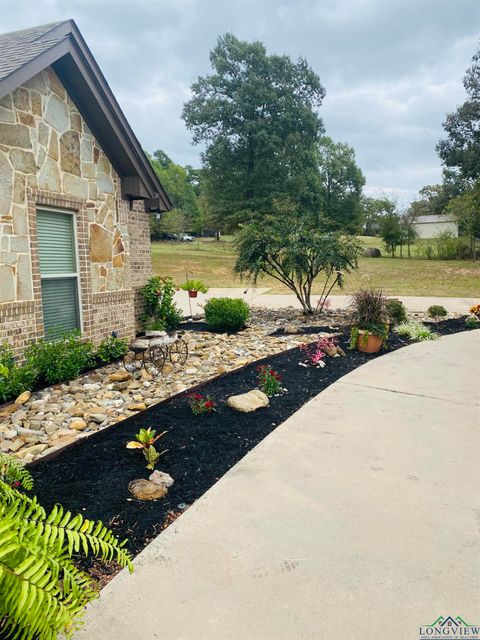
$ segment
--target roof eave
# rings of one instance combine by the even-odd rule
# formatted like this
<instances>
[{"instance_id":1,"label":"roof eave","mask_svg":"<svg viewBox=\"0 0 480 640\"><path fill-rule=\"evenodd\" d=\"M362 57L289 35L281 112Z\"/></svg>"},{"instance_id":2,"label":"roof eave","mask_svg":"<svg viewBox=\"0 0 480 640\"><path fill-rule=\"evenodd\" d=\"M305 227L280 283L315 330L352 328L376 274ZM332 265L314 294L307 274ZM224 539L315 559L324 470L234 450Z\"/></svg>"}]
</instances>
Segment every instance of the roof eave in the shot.
<instances>
[{"instance_id":1,"label":"roof eave","mask_svg":"<svg viewBox=\"0 0 480 640\"><path fill-rule=\"evenodd\" d=\"M55 27L42 37L64 36L63 40L48 49L0 81L0 99L11 92L51 65L59 76L77 107L101 145L106 146L105 150L122 180L132 177L130 173L134 172L141 182L137 193L126 194L131 199L141 199L158 202L158 211L167 211L172 209L172 205L168 197L115 98L107 82L73 20L69 20ZM73 81L86 92L83 101L81 93L76 95L71 77L62 73L62 68L71 66L72 62L82 75ZM96 111L104 116L105 126L96 127L88 109L93 109L92 97L96 102ZM109 133L111 138L111 146L107 142ZM114 148L118 153L107 153ZM127 170L126 165L131 165L132 171Z\"/></svg>"}]
</instances>

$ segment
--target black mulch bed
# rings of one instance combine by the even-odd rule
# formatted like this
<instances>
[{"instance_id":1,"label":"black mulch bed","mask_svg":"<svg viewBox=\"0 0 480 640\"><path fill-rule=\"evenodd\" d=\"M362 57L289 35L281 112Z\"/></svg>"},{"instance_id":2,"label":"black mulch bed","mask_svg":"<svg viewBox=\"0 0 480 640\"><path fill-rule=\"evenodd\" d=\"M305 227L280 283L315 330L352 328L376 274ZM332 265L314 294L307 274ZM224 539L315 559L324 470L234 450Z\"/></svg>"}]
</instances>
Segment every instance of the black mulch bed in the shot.
<instances>
[{"instance_id":1,"label":"black mulch bed","mask_svg":"<svg viewBox=\"0 0 480 640\"><path fill-rule=\"evenodd\" d=\"M293 349L257 362L201 385L200 392L211 395L218 404L217 412L209 415L192 416L183 393L80 441L51 456L30 465L38 498L45 507L52 507L57 501L73 512L80 512L88 518L101 519L110 526L119 537L129 539L129 548L135 555L173 519L172 512L179 512L179 504L191 505L249 451L304 404L339 378L378 355L369 355L347 350L347 335L338 341L347 353L346 357L328 358L325 368L306 368L298 365L304 358L299 349ZM160 460L158 468L170 474L176 481L166 498L157 502L140 502L131 497L127 488L130 480L148 476L142 453L137 450L127 450L125 446L141 427L154 427L158 432L167 429L168 433L157 444L158 448L167 448L168 452ZM251 414L237 413L225 405L228 396L248 391L256 386L256 367L263 362L268 362L282 375L282 383L288 391L281 396L272 398L270 407ZM450 333L465 329L464 321L449 320L437 324L437 332ZM408 344L407 340L394 335L389 340L389 352Z\"/></svg>"}]
</instances>

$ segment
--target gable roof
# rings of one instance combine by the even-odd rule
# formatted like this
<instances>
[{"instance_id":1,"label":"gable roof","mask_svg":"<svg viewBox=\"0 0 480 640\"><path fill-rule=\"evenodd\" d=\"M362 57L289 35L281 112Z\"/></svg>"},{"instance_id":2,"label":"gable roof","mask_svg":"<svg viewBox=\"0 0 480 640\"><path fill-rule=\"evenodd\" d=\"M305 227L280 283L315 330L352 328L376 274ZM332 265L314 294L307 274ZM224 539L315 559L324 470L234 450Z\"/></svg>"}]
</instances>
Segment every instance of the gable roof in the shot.
<instances>
[{"instance_id":1,"label":"gable roof","mask_svg":"<svg viewBox=\"0 0 480 640\"><path fill-rule=\"evenodd\" d=\"M0 99L10 93L49 66L53 68L99 143L109 158L122 181L122 194L127 200L144 199L147 211L168 211L173 207L157 176L117 102L106 80L73 20L67 20L0 35Z\"/></svg>"}]
</instances>

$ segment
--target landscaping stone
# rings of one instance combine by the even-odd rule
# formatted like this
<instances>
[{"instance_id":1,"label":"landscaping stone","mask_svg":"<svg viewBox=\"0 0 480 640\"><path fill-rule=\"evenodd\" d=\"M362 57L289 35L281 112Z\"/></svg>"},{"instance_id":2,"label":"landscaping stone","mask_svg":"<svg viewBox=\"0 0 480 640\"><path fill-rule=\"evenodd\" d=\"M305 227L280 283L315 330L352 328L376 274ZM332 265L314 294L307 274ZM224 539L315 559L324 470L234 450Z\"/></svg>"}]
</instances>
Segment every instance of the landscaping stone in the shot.
<instances>
[{"instance_id":1,"label":"landscaping stone","mask_svg":"<svg viewBox=\"0 0 480 640\"><path fill-rule=\"evenodd\" d=\"M69 428L78 431L83 431L88 426L86 421L84 419L80 418L74 418L69 424Z\"/></svg>"},{"instance_id":2,"label":"landscaping stone","mask_svg":"<svg viewBox=\"0 0 480 640\"><path fill-rule=\"evenodd\" d=\"M168 474L164 472L158 470L154 470L149 477L149 481L159 484L163 485L168 488L172 486L174 482L173 478Z\"/></svg>"},{"instance_id":3,"label":"landscaping stone","mask_svg":"<svg viewBox=\"0 0 480 640\"><path fill-rule=\"evenodd\" d=\"M136 412L145 410L147 408L145 404L146 403L141 402L137 403L128 404L126 408L130 411L136 411Z\"/></svg>"},{"instance_id":4,"label":"landscaping stone","mask_svg":"<svg viewBox=\"0 0 480 640\"><path fill-rule=\"evenodd\" d=\"M37 444L32 446L26 447L20 450L16 453L16 457L24 458L26 455L34 456L38 455L44 452L48 448L48 444Z\"/></svg>"},{"instance_id":5,"label":"landscaping stone","mask_svg":"<svg viewBox=\"0 0 480 640\"><path fill-rule=\"evenodd\" d=\"M236 410L244 413L248 413L269 406L269 399L267 395L258 389L254 389L246 393L230 397L227 401L227 405Z\"/></svg>"},{"instance_id":6,"label":"landscaping stone","mask_svg":"<svg viewBox=\"0 0 480 640\"><path fill-rule=\"evenodd\" d=\"M296 325L290 324L286 324L283 329L285 334L297 334L301 331L299 329Z\"/></svg>"},{"instance_id":7,"label":"landscaping stone","mask_svg":"<svg viewBox=\"0 0 480 640\"><path fill-rule=\"evenodd\" d=\"M130 493L137 499L147 501L155 500L166 497L168 489L164 484L160 484L154 481L143 479L137 479L130 482L128 486Z\"/></svg>"},{"instance_id":8,"label":"landscaping stone","mask_svg":"<svg viewBox=\"0 0 480 640\"><path fill-rule=\"evenodd\" d=\"M32 394L31 393L31 392L27 390L20 394L15 401L16 404L22 405L26 403L30 398Z\"/></svg>"},{"instance_id":9,"label":"landscaping stone","mask_svg":"<svg viewBox=\"0 0 480 640\"><path fill-rule=\"evenodd\" d=\"M131 379L131 374L126 371L119 371L115 373L114 373L109 376L109 380L113 382L122 382L127 381Z\"/></svg>"}]
</instances>

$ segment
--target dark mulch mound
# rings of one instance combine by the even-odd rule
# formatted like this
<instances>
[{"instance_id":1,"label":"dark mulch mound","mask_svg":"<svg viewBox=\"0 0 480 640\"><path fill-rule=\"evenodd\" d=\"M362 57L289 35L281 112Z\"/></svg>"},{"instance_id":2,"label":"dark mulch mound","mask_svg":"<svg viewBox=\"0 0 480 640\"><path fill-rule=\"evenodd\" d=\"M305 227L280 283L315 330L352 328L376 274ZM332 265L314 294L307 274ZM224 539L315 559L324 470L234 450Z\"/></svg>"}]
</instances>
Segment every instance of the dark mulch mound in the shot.
<instances>
[{"instance_id":1,"label":"dark mulch mound","mask_svg":"<svg viewBox=\"0 0 480 640\"><path fill-rule=\"evenodd\" d=\"M305 368L298 365L304 355L296 348L222 376L201 386L201 392L212 396L218 403L217 411L211 415L193 416L183 394L162 403L62 450L56 455L33 463L30 467L35 483L35 492L43 505L48 508L59 502L70 510L108 523L120 538L128 537L130 549L135 555L174 518L180 503L191 505L249 451L304 404L339 378L368 361L383 354L369 355L347 350L348 340L344 335L339 344L348 352L345 358L328 358L325 368ZM135 501L128 492L128 483L135 478L148 477L142 453L136 450L126 450L125 445L141 427L152 427L159 431L167 429L168 433L156 445L169 450L160 460L159 468L172 476L176 480L166 499L156 502ZM289 391L278 397L272 398L270 407L251 414L237 413L225 405L228 396L248 391L256 386L256 367L266 361L282 375L282 383ZM437 322L437 332L448 333L466 328L462 321ZM389 351L405 346L409 341L394 335L389 340Z\"/></svg>"},{"instance_id":2,"label":"dark mulch mound","mask_svg":"<svg viewBox=\"0 0 480 640\"><path fill-rule=\"evenodd\" d=\"M463 316L458 318L443 320L441 321L425 320L423 322L430 330L441 335L447 335L464 331L469 330L465 325L465 321L468 316Z\"/></svg>"}]
</instances>

